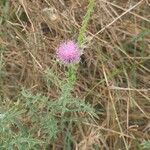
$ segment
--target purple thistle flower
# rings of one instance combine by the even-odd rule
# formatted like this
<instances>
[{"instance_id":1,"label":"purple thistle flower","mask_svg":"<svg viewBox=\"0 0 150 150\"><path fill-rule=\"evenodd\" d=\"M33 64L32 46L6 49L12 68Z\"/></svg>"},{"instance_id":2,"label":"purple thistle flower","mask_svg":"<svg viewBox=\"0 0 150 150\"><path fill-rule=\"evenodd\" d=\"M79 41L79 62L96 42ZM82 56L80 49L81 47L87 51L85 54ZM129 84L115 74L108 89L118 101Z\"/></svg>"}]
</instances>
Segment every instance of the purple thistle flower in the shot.
<instances>
[{"instance_id":1,"label":"purple thistle flower","mask_svg":"<svg viewBox=\"0 0 150 150\"><path fill-rule=\"evenodd\" d=\"M66 41L60 44L56 51L57 57L57 58L65 64L67 64L79 61L81 53L77 45L74 41L70 40L69 40L67 41Z\"/></svg>"}]
</instances>

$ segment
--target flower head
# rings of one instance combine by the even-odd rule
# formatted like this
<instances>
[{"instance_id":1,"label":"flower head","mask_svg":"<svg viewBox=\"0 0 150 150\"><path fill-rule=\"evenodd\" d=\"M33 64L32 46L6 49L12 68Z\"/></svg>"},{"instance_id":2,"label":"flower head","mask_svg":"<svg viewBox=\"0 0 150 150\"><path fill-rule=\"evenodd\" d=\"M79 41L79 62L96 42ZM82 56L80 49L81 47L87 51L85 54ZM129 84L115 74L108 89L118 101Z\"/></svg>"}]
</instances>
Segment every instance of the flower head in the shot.
<instances>
[{"instance_id":1,"label":"flower head","mask_svg":"<svg viewBox=\"0 0 150 150\"><path fill-rule=\"evenodd\" d=\"M80 55L80 51L77 45L74 41L70 40L69 40L67 41L66 41L60 44L56 51L57 57L59 60L66 64L67 64L79 61L81 53Z\"/></svg>"}]
</instances>

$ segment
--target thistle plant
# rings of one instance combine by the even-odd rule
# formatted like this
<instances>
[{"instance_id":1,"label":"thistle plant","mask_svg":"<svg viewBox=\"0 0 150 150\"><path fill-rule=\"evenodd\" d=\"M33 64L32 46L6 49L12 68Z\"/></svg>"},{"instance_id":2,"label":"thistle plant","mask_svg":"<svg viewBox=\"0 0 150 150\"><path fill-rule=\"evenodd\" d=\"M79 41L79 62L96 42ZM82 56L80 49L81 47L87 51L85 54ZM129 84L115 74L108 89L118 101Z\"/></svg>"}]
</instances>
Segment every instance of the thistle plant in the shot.
<instances>
[{"instance_id":1,"label":"thistle plant","mask_svg":"<svg viewBox=\"0 0 150 150\"><path fill-rule=\"evenodd\" d=\"M83 20L81 28L79 32L79 35L76 44L75 41L71 40L66 41L62 43L57 47L56 52L56 53L59 63L64 64L66 67L67 68L65 72L66 78L62 81L61 93L58 103L61 104L62 109L61 114L61 123L62 127L64 127L62 121L63 123L64 118L66 118L65 115L66 112L77 112L81 111L82 112L86 112L96 116L94 112L94 110L90 105L85 103L84 100L81 100L77 98L74 98L71 94L71 92L76 81L76 76L79 60L80 62L80 57L82 53L81 46L84 41L86 29L88 22L90 18L90 15L93 10L94 2L94 0L90 0L89 3L87 12ZM72 120L70 120L69 123L70 126L71 124ZM77 120L79 119L78 117Z\"/></svg>"},{"instance_id":2,"label":"thistle plant","mask_svg":"<svg viewBox=\"0 0 150 150\"><path fill-rule=\"evenodd\" d=\"M69 40L65 42L60 44L60 45L57 49L56 53L57 55L57 59L58 57L60 61L67 65L68 69L68 71L66 73L68 80L75 81L75 75L77 67L72 63L77 62L79 62L82 51L79 47L83 44L85 39L86 39L86 30L88 23L89 20L94 7L94 0L89 0L89 3L87 7L87 11L83 19L80 30L79 31L78 40L77 38L77 43L71 40Z\"/></svg>"},{"instance_id":3,"label":"thistle plant","mask_svg":"<svg viewBox=\"0 0 150 150\"><path fill-rule=\"evenodd\" d=\"M24 149L45 149L50 142L57 137L57 134L61 132L66 142L71 139L72 122L76 123L77 122L82 119L78 116L73 116L74 113L81 112L89 113L91 115L95 115L94 110L91 105L87 103L83 100L77 97L72 96L71 92L73 91L76 80L77 69L81 54L81 45L84 40L85 36L86 27L92 11L94 5L94 1L90 0L89 2L87 14L85 15L79 35L77 44L74 40L68 40L60 44L56 49L56 56L59 62L66 67L65 73L66 77L63 79L56 75L55 74L52 69L47 69L44 73L44 80L47 84L48 90L51 90L51 85L55 83L55 86L59 87L59 96L53 99L41 93L33 94L30 90L22 89L13 109L6 108L2 114L0 108L0 123L1 130L0 140L0 149L14 149L14 148L23 150ZM21 115L23 118L27 118L27 120L21 119ZM34 138L36 134L38 138ZM64 146L68 147L65 143ZM15 130L17 131L15 134ZM64 131L67 130L67 132ZM11 136L8 135L11 134Z\"/></svg>"},{"instance_id":4,"label":"thistle plant","mask_svg":"<svg viewBox=\"0 0 150 150\"><path fill-rule=\"evenodd\" d=\"M61 93L60 97L58 101L58 105L59 103L61 108L62 106L61 116L63 119L65 112L71 111L70 112L74 110L74 108L72 109L69 108L70 104L72 104L74 103L77 111L78 108L76 108L80 106L78 105L79 101L76 98L72 97L71 92L73 89L74 84L76 80L76 77L77 65L80 59L81 53L81 51L76 43L72 40L68 40L60 44L56 50L56 54L58 59L60 63L64 64L66 67L67 68L65 72L66 78L62 80L60 85ZM83 111L85 111L84 108L83 106ZM80 110L82 111L81 108ZM73 103L72 102L73 100Z\"/></svg>"},{"instance_id":5,"label":"thistle plant","mask_svg":"<svg viewBox=\"0 0 150 150\"><path fill-rule=\"evenodd\" d=\"M62 63L67 66L67 71L65 73L68 81L72 81L70 83L75 81L75 63L78 63L80 59L81 53L81 51L78 46L75 42L76 41L71 40L67 40L69 41L66 41L60 44L56 51L56 53L58 60Z\"/></svg>"}]
</instances>

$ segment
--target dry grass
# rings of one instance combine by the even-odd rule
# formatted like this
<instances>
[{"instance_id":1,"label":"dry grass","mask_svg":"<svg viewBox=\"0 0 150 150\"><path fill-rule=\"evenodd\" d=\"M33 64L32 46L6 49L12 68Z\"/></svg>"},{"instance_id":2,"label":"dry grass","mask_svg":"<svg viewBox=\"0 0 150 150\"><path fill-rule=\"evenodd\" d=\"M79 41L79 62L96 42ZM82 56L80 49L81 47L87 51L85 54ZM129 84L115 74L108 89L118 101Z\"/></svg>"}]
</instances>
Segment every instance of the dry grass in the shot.
<instances>
[{"instance_id":1,"label":"dry grass","mask_svg":"<svg viewBox=\"0 0 150 150\"><path fill-rule=\"evenodd\" d=\"M77 81L73 95L83 98L90 103L97 111L98 119L87 117L86 121L78 126L72 127L72 141L73 149L82 150L98 149L105 150L141 149L141 143L145 140L150 139L150 28L150 2L147 0L95 0L96 4L87 29L87 37L84 50L84 54L82 55L77 74ZM63 78L63 67L59 66L56 61L55 50L56 46L62 41L70 38L77 39L82 19L85 14L88 0L12 0L3 5L1 1L1 13L3 17L0 28L0 39L1 59L4 62L1 64L2 70L0 83L1 87L0 91L1 95L4 99L1 103L5 103L9 106L15 102L21 87L25 87L36 93L40 92L49 97L57 97L57 85L50 91L43 79L44 72L48 67L53 69L54 73ZM63 136L59 135L56 140L50 143L51 149L60 149L63 144ZM74 114L78 116L83 114Z\"/></svg>"}]
</instances>

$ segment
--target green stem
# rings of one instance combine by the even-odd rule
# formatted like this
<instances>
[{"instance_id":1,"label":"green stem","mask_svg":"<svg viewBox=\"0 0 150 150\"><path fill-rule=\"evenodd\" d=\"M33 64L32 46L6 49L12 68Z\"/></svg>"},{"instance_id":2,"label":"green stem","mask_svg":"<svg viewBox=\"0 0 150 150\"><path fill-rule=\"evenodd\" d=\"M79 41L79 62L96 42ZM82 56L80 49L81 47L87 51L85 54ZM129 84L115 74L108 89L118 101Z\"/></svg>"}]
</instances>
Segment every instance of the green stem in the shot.
<instances>
[{"instance_id":1,"label":"green stem","mask_svg":"<svg viewBox=\"0 0 150 150\"><path fill-rule=\"evenodd\" d=\"M94 4L94 0L89 0L89 3L87 7L87 11L83 19L79 33L79 35L77 41L77 42L79 46L83 43L85 38L85 34L88 22L90 18L92 11L93 13Z\"/></svg>"}]
</instances>

